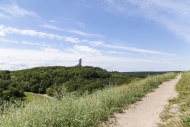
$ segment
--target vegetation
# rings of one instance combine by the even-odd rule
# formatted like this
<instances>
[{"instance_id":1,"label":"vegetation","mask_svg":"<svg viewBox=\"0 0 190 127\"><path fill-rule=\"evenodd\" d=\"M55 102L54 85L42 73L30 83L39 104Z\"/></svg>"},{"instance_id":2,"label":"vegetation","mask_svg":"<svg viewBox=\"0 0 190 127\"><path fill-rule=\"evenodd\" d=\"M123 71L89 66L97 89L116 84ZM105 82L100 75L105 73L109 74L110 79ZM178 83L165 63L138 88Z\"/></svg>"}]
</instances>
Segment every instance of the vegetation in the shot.
<instances>
[{"instance_id":1,"label":"vegetation","mask_svg":"<svg viewBox=\"0 0 190 127\"><path fill-rule=\"evenodd\" d=\"M122 72L128 74L131 76L139 77L140 78L144 78L150 75L162 75L160 74L170 73L170 71L166 71L154 72L150 72L146 71L148 72ZM181 72L179 71L173 71L171 72L177 73Z\"/></svg>"},{"instance_id":2,"label":"vegetation","mask_svg":"<svg viewBox=\"0 0 190 127\"><path fill-rule=\"evenodd\" d=\"M10 71L0 71L0 103L1 105L2 101L6 100L7 101L13 101L17 99L21 99L25 96L23 90L16 87L17 85L17 83L13 80L11 78Z\"/></svg>"},{"instance_id":3,"label":"vegetation","mask_svg":"<svg viewBox=\"0 0 190 127\"><path fill-rule=\"evenodd\" d=\"M52 96L52 92L56 89L60 89L63 85L64 83L64 87L66 87L68 92L78 91L79 93L83 93L86 91L91 92L97 89L101 89L107 86L114 85L121 85L125 83L127 84L132 81L135 77L120 73L116 72L109 72L103 69L96 67L61 67L58 66L54 67L36 67L36 68L17 71L0 71L0 96L1 100L8 100L6 101L14 100L18 98L23 98L24 96L24 91L27 92L40 93L42 94L47 93L47 94Z\"/></svg>"},{"instance_id":4,"label":"vegetation","mask_svg":"<svg viewBox=\"0 0 190 127\"><path fill-rule=\"evenodd\" d=\"M49 88L53 88L58 86L62 87L63 83L69 92L76 91L83 92L87 90L89 91L93 91L93 90L98 88L102 88L109 85L120 85L124 83L130 82L130 76L117 73L112 74L103 69L95 67L38 67L36 68L19 71L13 72L12 75L15 76L17 81L19 82L18 87L24 90L24 91L38 93L46 93L46 89Z\"/></svg>"},{"instance_id":5,"label":"vegetation","mask_svg":"<svg viewBox=\"0 0 190 127\"><path fill-rule=\"evenodd\" d=\"M190 71L189 72L185 72L181 73L183 74L181 79L177 85L176 88L177 92L179 93L178 97L171 100L170 99L170 104L166 107L165 111L162 113L161 117L164 123L165 124L160 124L161 127L174 127L172 126L181 127L189 127L190 125Z\"/></svg>"},{"instance_id":6,"label":"vegetation","mask_svg":"<svg viewBox=\"0 0 190 127\"><path fill-rule=\"evenodd\" d=\"M53 96L53 89L51 88L47 88L46 90L46 94L49 96Z\"/></svg>"},{"instance_id":7,"label":"vegetation","mask_svg":"<svg viewBox=\"0 0 190 127\"><path fill-rule=\"evenodd\" d=\"M41 101L37 100L27 104L22 108L15 110L14 106L0 115L0 126L7 127L38 127L42 126L55 127L83 127L96 126L100 125L100 121L106 120L107 117L116 111L122 111L122 108L136 101L141 99L146 93L150 92L160 85L164 81L166 81L177 76L173 73L168 73L168 74L153 76L149 76L145 79L133 82L127 85L108 87L102 90L99 90L91 94L87 94L87 93L82 96L78 96L78 94L73 92L68 93L64 88L62 91L62 98L59 100L47 100Z\"/></svg>"},{"instance_id":8,"label":"vegetation","mask_svg":"<svg viewBox=\"0 0 190 127\"><path fill-rule=\"evenodd\" d=\"M24 101L26 104L34 101L43 101L48 100L48 98L41 95L27 92L23 93L27 96L24 98L26 100Z\"/></svg>"}]
</instances>

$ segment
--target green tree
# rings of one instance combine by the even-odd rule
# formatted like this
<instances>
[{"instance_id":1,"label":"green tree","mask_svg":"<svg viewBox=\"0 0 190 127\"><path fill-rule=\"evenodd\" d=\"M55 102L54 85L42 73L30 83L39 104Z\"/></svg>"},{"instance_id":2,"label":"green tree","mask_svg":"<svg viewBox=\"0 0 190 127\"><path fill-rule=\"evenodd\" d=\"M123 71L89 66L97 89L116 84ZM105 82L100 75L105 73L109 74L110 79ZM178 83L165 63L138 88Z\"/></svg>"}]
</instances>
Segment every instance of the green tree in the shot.
<instances>
[{"instance_id":1,"label":"green tree","mask_svg":"<svg viewBox=\"0 0 190 127\"><path fill-rule=\"evenodd\" d=\"M46 90L46 94L50 96L53 96L53 89L51 88L47 88Z\"/></svg>"}]
</instances>

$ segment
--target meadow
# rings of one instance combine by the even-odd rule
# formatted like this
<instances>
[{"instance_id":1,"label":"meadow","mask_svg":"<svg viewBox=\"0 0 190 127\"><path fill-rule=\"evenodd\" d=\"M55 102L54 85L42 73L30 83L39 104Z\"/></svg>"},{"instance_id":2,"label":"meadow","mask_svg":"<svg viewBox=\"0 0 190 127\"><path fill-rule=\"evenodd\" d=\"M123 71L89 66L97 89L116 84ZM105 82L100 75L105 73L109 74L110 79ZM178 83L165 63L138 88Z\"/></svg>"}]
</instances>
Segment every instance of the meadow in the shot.
<instances>
[{"instance_id":1,"label":"meadow","mask_svg":"<svg viewBox=\"0 0 190 127\"><path fill-rule=\"evenodd\" d=\"M145 95L150 92L157 88L162 82L167 81L173 78L178 74L174 73L168 73L162 75L148 76L147 78L136 81L132 81L130 84L118 86L108 86L104 89L95 91L91 94L85 93L81 96L76 92L69 92L63 87L62 91L61 98L55 100L47 99L38 99L30 101L25 103L19 108L14 106L14 104L7 109L0 113L0 126L5 127L88 127L92 127L101 126L101 122L107 120L109 116L110 116L115 112L122 112L123 108L141 99ZM1 105L2 107L6 105Z\"/></svg>"}]
</instances>

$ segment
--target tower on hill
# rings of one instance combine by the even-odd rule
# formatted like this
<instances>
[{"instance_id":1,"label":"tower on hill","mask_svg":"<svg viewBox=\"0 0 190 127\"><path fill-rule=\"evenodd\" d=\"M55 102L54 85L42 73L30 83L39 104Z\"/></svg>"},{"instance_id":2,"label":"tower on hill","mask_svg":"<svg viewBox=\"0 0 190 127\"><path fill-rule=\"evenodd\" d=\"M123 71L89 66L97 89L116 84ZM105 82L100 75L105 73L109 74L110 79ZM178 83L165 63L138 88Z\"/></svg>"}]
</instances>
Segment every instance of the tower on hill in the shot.
<instances>
[{"instance_id":1,"label":"tower on hill","mask_svg":"<svg viewBox=\"0 0 190 127\"><path fill-rule=\"evenodd\" d=\"M81 67L82 65L82 58L80 58L78 63L79 64L75 65Z\"/></svg>"}]
</instances>

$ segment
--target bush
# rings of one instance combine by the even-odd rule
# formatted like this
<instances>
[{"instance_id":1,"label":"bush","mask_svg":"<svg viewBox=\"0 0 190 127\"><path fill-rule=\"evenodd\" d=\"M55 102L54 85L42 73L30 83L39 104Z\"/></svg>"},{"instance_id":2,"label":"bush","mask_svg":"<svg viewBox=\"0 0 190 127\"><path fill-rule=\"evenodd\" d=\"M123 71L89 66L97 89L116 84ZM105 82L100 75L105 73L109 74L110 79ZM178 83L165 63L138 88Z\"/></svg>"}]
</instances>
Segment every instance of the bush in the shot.
<instances>
[{"instance_id":1,"label":"bush","mask_svg":"<svg viewBox=\"0 0 190 127\"><path fill-rule=\"evenodd\" d=\"M47 88L46 90L46 94L50 96L53 96L53 89L51 88Z\"/></svg>"}]
</instances>

